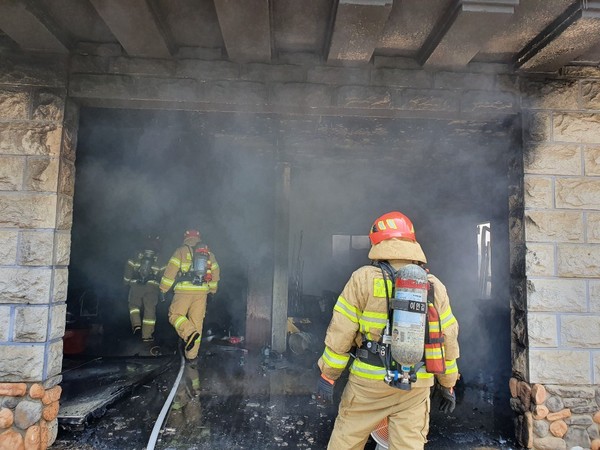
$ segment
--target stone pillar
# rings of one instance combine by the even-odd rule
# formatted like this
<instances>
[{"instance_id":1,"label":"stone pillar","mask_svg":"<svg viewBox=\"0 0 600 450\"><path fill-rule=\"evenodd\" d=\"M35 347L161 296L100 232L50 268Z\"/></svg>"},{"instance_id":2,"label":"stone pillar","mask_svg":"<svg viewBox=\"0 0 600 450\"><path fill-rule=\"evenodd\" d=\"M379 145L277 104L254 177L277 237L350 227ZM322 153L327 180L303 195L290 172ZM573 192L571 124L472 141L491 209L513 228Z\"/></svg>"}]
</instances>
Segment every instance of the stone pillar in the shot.
<instances>
[{"instance_id":1,"label":"stone pillar","mask_svg":"<svg viewBox=\"0 0 600 450\"><path fill-rule=\"evenodd\" d=\"M523 191L524 217L526 292L526 327L514 328L514 339L527 344L525 372L514 371L511 383L512 407L518 413L517 434L521 444L529 448L542 449L600 448L599 422L600 418L600 257L600 76L600 70L588 68L566 68L561 78L538 80L521 80L522 103L524 116L524 187Z\"/></svg>"},{"instance_id":2,"label":"stone pillar","mask_svg":"<svg viewBox=\"0 0 600 450\"><path fill-rule=\"evenodd\" d=\"M67 61L54 55L48 56L0 53L0 449L45 449L55 441L57 430L57 415L59 407L63 338L66 314L67 268L69 263L74 181L75 142L78 119L76 106L67 103Z\"/></svg>"}]
</instances>

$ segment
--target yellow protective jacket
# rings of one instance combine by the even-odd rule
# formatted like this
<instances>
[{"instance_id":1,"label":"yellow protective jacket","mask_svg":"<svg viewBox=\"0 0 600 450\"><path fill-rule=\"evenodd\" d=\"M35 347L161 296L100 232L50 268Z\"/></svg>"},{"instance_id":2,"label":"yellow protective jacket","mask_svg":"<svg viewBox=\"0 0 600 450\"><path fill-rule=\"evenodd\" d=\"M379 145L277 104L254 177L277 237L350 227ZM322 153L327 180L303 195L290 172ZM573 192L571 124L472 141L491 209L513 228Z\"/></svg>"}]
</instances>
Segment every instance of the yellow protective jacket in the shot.
<instances>
[{"instance_id":1,"label":"yellow protective jacket","mask_svg":"<svg viewBox=\"0 0 600 450\"><path fill-rule=\"evenodd\" d=\"M333 315L326 333L325 343L326 347L318 362L321 372L330 379L337 380L350 360L350 352L353 346L360 347L364 336L370 340L379 341L388 319L385 285L381 269L376 266L363 266L354 272L344 288L334 307ZM458 379L458 368L455 360L459 357L458 334L458 323L452 312L446 288L434 275L428 275L429 280L434 286L434 304L440 315L441 326L444 337L444 352L446 363L445 373L435 375L442 386L453 387ZM350 372L358 377L374 380L384 380L385 368L354 359L350 367ZM432 386L434 382L434 374L426 373L424 365L417 373L417 381L413 383L414 387ZM390 261L395 270L408 264L409 261ZM391 282L388 278L388 293L392 293Z\"/></svg>"},{"instance_id":2,"label":"yellow protective jacket","mask_svg":"<svg viewBox=\"0 0 600 450\"><path fill-rule=\"evenodd\" d=\"M160 288L162 292L167 292L173 285L176 281L178 275L189 271L192 265L193 255L193 244L185 245L189 243L186 241L183 246L177 248L168 263L160 283ZM174 293L216 293L218 288L218 284L220 277L220 269L217 261L213 253L209 252L210 269L213 279L209 282L196 285L189 281L181 281L177 282L174 288Z\"/></svg>"},{"instance_id":3,"label":"yellow protective jacket","mask_svg":"<svg viewBox=\"0 0 600 450\"><path fill-rule=\"evenodd\" d=\"M123 280L125 285L130 286L128 285L135 284L140 278L139 271L144 255L141 251L137 256L128 260L125 267ZM145 284L158 287L163 273L165 269L165 266L158 263L158 257L155 255L151 268L152 275Z\"/></svg>"}]
</instances>

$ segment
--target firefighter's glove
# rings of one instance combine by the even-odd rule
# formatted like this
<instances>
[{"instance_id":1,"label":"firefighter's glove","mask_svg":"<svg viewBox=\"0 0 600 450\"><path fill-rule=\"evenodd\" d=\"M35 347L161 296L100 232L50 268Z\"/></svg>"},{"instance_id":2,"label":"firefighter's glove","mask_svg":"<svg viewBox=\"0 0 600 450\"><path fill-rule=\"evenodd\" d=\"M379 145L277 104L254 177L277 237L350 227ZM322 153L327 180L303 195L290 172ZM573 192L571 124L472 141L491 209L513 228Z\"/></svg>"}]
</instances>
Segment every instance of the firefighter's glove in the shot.
<instances>
[{"instance_id":1,"label":"firefighter's glove","mask_svg":"<svg viewBox=\"0 0 600 450\"><path fill-rule=\"evenodd\" d=\"M165 293L161 291L160 294L160 302L163 303L166 301L166 297Z\"/></svg>"},{"instance_id":2,"label":"firefighter's glove","mask_svg":"<svg viewBox=\"0 0 600 450\"><path fill-rule=\"evenodd\" d=\"M449 414L453 412L455 408L456 404L456 398L453 387L449 388L439 385L438 384L437 389L438 395L441 399L439 407L439 410L445 413Z\"/></svg>"},{"instance_id":3,"label":"firefighter's glove","mask_svg":"<svg viewBox=\"0 0 600 450\"><path fill-rule=\"evenodd\" d=\"M318 401L324 404L333 404L333 394L335 381L330 379L324 375L322 373L318 380L317 388L316 397Z\"/></svg>"}]
</instances>

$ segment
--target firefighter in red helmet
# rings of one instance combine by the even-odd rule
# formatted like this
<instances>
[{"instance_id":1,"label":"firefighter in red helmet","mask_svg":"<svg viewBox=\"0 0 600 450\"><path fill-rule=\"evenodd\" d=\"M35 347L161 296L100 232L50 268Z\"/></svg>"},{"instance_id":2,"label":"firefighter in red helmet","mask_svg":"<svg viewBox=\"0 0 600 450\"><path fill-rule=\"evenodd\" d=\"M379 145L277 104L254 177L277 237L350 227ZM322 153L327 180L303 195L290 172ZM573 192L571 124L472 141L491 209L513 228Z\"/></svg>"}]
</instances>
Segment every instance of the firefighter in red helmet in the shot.
<instances>
[{"instance_id":1,"label":"firefighter in red helmet","mask_svg":"<svg viewBox=\"0 0 600 450\"><path fill-rule=\"evenodd\" d=\"M158 261L160 249L160 237L155 235L148 235L136 256L129 259L124 270L124 284L129 287L128 303L129 307L130 321L134 335L141 331L142 340L149 343L153 341L153 337L156 321L156 308L159 297L159 284L164 268Z\"/></svg>"},{"instance_id":2,"label":"firefighter in red helmet","mask_svg":"<svg viewBox=\"0 0 600 450\"><path fill-rule=\"evenodd\" d=\"M399 212L390 212L375 220L369 234L372 246L368 255L374 264L359 268L351 276L334 306L333 313L325 338L325 349L318 362L321 373L317 386L317 399L332 403L334 384L349 363L351 349L356 348L356 353L349 370L349 378L341 397L338 414L328 446L330 450L362 449L371 433L381 421L388 418L389 449L424 449L429 428L430 396L431 388L437 379L435 392L440 398L440 409L448 413L453 411L455 404L454 386L458 378L458 370L456 360L459 356L458 338L458 323L452 312L446 288L439 280L424 269L426 258L420 245L416 239L413 225L409 218Z\"/></svg>"},{"instance_id":3,"label":"firefighter in red helmet","mask_svg":"<svg viewBox=\"0 0 600 450\"><path fill-rule=\"evenodd\" d=\"M199 231L194 229L185 230L182 246L176 249L169 261L160 284L160 288L163 294L171 290L175 293L169 309L168 318L177 333L184 340L185 356L188 361L193 361L198 355L207 303L208 294L216 294L220 275L219 265L214 255L202 241Z\"/></svg>"}]
</instances>

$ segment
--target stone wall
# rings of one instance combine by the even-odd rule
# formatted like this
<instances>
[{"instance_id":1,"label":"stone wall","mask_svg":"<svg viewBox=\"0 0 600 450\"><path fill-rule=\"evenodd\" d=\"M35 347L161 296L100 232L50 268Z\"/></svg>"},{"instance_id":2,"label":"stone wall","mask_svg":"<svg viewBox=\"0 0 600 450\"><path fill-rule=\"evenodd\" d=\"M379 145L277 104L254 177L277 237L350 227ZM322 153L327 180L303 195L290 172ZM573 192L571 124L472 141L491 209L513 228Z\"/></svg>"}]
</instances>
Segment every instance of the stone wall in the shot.
<instances>
[{"instance_id":1,"label":"stone wall","mask_svg":"<svg viewBox=\"0 0 600 450\"><path fill-rule=\"evenodd\" d=\"M517 435L528 448L543 449L600 448L598 425L600 421L600 322L600 147L600 69L567 66L559 76L548 79L521 79L524 151L523 205L521 226L515 227L526 245L526 285L516 284L513 297L513 320L515 340L527 347L526 356L513 365L516 378L511 381L512 407L520 414ZM519 210L515 202L512 210Z\"/></svg>"},{"instance_id":2,"label":"stone wall","mask_svg":"<svg viewBox=\"0 0 600 450\"><path fill-rule=\"evenodd\" d=\"M67 101L66 82L67 78L66 61L53 56L4 54L0 55L0 394L0 448L33 449L46 448L56 437L62 361L62 337L65 329L67 273L70 251L77 109Z\"/></svg>"}]
</instances>

